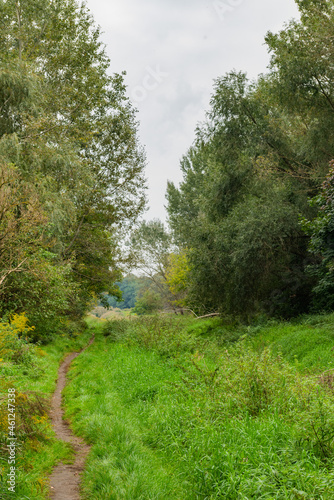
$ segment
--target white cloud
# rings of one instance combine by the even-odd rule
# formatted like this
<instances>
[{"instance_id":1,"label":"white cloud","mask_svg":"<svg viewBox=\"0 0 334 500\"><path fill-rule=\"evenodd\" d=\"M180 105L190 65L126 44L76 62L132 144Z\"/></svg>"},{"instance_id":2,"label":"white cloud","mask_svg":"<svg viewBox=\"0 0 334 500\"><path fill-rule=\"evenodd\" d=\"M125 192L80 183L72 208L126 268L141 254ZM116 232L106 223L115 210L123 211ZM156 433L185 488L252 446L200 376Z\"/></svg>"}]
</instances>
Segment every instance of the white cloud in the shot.
<instances>
[{"instance_id":1,"label":"white cloud","mask_svg":"<svg viewBox=\"0 0 334 500\"><path fill-rule=\"evenodd\" d=\"M178 182L182 179L178 161L193 142L195 126L202 119L208 107L214 79L233 69L247 71L251 78L266 70L269 59L264 43L264 36L268 30L277 31L292 17L298 16L294 0L140 0L88 0L88 5L97 23L101 25L113 72L127 71L126 81L130 96L136 89L141 98L136 101L140 123L140 135L147 152L150 208L147 217L165 217L164 206L167 179ZM154 79L152 71L168 74ZM226 11L222 20L221 11Z\"/></svg>"}]
</instances>

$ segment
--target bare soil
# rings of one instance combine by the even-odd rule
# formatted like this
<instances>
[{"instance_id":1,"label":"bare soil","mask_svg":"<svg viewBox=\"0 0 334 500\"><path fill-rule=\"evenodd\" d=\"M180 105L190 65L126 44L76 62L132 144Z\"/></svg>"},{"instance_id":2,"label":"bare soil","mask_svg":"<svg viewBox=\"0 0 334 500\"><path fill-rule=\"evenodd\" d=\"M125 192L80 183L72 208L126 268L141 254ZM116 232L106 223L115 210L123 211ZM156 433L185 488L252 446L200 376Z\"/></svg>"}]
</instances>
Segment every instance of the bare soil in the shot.
<instances>
[{"instance_id":1,"label":"bare soil","mask_svg":"<svg viewBox=\"0 0 334 500\"><path fill-rule=\"evenodd\" d=\"M80 486L81 474L84 468L86 458L89 452L90 448L80 437L74 435L70 428L69 424L64 418L64 412L62 406L62 392L66 384L66 375L71 363L84 349L80 352L72 353L67 356L62 363L59 369L56 389L52 399L51 408L51 419L57 438L71 444L75 453L75 459L73 464L67 464L59 463L54 469L50 478L50 499L57 500L80 500ZM93 337L88 345L94 341Z\"/></svg>"}]
</instances>

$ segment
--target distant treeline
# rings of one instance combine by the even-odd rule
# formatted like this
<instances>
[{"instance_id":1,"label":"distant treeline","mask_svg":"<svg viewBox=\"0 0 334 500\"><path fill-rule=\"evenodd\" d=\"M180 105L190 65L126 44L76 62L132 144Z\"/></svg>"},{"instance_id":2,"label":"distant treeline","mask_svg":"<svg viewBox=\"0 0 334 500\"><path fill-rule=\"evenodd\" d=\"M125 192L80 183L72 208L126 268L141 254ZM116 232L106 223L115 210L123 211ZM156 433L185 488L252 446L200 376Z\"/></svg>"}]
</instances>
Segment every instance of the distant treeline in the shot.
<instances>
[{"instance_id":1,"label":"distant treeline","mask_svg":"<svg viewBox=\"0 0 334 500\"><path fill-rule=\"evenodd\" d=\"M143 277L138 277L134 275L130 274L123 279L123 281L117 282L115 284L121 292L121 298L117 298L108 294L103 297L103 301L100 301L99 305L104 305L108 304L109 307L124 309L130 309L134 308L139 296L143 290L150 286L150 282L147 278Z\"/></svg>"}]
</instances>

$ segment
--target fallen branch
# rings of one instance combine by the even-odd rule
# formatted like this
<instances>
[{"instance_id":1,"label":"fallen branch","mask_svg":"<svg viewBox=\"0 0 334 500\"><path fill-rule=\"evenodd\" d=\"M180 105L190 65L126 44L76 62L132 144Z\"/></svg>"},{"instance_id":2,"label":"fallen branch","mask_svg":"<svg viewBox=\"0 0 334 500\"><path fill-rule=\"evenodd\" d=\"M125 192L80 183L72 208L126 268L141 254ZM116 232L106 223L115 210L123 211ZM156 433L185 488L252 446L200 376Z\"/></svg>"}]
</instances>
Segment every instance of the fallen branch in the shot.
<instances>
[{"instance_id":1,"label":"fallen branch","mask_svg":"<svg viewBox=\"0 0 334 500\"><path fill-rule=\"evenodd\" d=\"M221 314L219 313L211 313L209 314L197 317L196 318L196 319L200 319L212 317L218 316Z\"/></svg>"}]
</instances>

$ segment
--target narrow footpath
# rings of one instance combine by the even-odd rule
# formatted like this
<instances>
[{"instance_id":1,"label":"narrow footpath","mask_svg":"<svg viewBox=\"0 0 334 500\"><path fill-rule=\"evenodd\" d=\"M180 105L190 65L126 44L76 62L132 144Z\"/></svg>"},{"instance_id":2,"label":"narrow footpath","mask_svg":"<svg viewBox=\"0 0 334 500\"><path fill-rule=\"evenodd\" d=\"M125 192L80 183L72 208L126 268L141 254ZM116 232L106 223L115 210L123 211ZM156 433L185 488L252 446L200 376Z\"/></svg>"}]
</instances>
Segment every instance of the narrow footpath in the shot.
<instances>
[{"instance_id":1,"label":"narrow footpath","mask_svg":"<svg viewBox=\"0 0 334 500\"><path fill-rule=\"evenodd\" d=\"M69 354L64 360L59 368L56 388L51 405L51 419L54 430L58 439L62 440L69 443L73 446L75 457L74 463L68 464L59 463L54 469L50 477L50 499L55 500L80 500L80 495L79 490L82 470L83 471L86 458L89 452L90 448L80 437L74 435L71 430L68 423L63 419L64 413L62 406L62 392L66 384L66 375L72 361L84 351L87 347L93 343L94 336L87 346L80 352Z\"/></svg>"}]
</instances>

